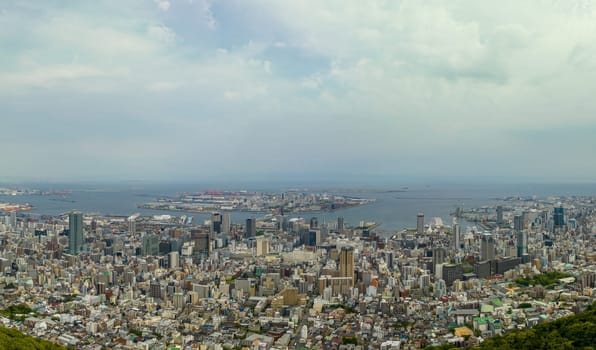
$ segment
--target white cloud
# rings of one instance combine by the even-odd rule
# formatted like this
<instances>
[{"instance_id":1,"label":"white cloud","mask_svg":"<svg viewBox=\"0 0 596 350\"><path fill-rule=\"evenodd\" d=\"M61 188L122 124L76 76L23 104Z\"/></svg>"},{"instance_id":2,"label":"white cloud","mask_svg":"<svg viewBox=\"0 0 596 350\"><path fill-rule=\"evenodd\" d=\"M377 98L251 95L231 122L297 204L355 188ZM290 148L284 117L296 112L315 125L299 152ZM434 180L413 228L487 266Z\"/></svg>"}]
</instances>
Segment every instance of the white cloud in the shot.
<instances>
[{"instance_id":1,"label":"white cloud","mask_svg":"<svg viewBox=\"0 0 596 350\"><path fill-rule=\"evenodd\" d=\"M172 4L168 1L164 0L154 0L157 5L159 9L165 12L167 12L169 9L171 5Z\"/></svg>"},{"instance_id":2,"label":"white cloud","mask_svg":"<svg viewBox=\"0 0 596 350\"><path fill-rule=\"evenodd\" d=\"M396 169L415 158L446 163L435 153L456 154L468 159L504 152L498 156L522 167L533 156L531 149L544 147L551 140L541 139L532 144L522 138L536 129L593 126L596 106L591 95L596 88L596 24L594 12L573 1L547 4L504 2L494 6L472 2L367 1L357 2L307 0L296 2L260 1L242 7L241 18L228 18L217 9L235 4L195 1L193 15L177 22L179 5L159 0L142 8L121 6L113 16L99 17L94 13L48 9L48 15L23 26L14 14L2 14L0 26L0 46L5 54L0 59L0 91L12 93L10 103L29 101L34 93L40 107L57 116L70 113L79 104L87 107L81 118L98 119L105 115L117 115L124 131L127 125L148 124L170 142L168 150L184 164L193 151L219 145L223 156L231 161L218 163L219 169L231 169L240 156L271 152L271 142L282 146L274 152L297 158L296 170L312 161L305 155L317 154L313 164L349 167L349 159L369 159L381 169ZM140 145L162 142L157 136L138 136ZM51 100L56 96L69 96L69 104L58 105ZM466 161L455 161L450 171L458 172ZM425 165L414 164L413 171L424 171ZM124 107L112 110L105 106L113 103ZM156 13L155 4L168 14ZM270 164L258 163L266 171ZM311 68L310 57L318 59Z\"/></svg>"},{"instance_id":3,"label":"white cloud","mask_svg":"<svg viewBox=\"0 0 596 350\"><path fill-rule=\"evenodd\" d=\"M217 27L217 21L215 18L211 9L212 4L212 0L199 0L198 3L203 14L204 19L208 27L213 30Z\"/></svg>"},{"instance_id":4,"label":"white cloud","mask_svg":"<svg viewBox=\"0 0 596 350\"><path fill-rule=\"evenodd\" d=\"M156 24L149 26L148 31L149 36L160 42L164 43L169 44L173 43L176 39L176 35L174 31L170 28L162 24Z\"/></svg>"}]
</instances>

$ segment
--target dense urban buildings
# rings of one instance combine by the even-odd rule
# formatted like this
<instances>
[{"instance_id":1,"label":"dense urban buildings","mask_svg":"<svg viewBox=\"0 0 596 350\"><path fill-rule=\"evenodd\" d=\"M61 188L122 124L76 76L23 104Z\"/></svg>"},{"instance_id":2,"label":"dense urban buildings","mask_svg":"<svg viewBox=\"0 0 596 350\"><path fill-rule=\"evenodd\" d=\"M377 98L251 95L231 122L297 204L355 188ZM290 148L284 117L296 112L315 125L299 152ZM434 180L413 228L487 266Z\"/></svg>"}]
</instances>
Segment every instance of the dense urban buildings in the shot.
<instances>
[{"instance_id":1,"label":"dense urban buildings","mask_svg":"<svg viewBox=\"0 0 596 350\"><path fill-rule=\"evenodd\" d=\"M433 217L425 226L423 213L415 215L416 227L390 232L377 231L375 223L363 221L351 227L341 216L328 222L322 215L290 218L280 214L234 221L234 212L212 212L203 223L189 222L188 218L165 215L106 216L92 213L73 212L51 216L9 211L0 219L0 303L2 324L37 337L81 349L286 349L303 348L326 349L419 349L429 345L470 346L493 336L532 326L586 309L596 298L596 255L594 237L596 230L596 199L591 197L503 199L501 205L456 210L452 227ZM18 315L8 310L24 310Z\"/></svg>"}]
</instances>

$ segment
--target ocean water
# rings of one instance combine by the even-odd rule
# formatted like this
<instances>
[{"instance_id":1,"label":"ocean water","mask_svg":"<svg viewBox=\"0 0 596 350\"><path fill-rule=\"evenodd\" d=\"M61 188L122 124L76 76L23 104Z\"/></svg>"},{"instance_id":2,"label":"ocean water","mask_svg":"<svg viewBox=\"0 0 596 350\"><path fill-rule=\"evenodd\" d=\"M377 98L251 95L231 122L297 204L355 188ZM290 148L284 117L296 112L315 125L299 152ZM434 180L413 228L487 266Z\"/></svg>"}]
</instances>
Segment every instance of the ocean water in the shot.
<instances>
[{"instance_id":1,"label":"ocean water","mask_svg":"<svg viewBox=\"0 0 596 350\"><path fill-rule=\"evenodd\" d=\"M170 196L185 192L196 192L210 189L227 190L245 190L267 192L280 192L291 188L320 193L324 192L364 198L371 198L377 201L367 205L342 209L331 212L304 213L288 216L309 218L315 215L320 222L336 222L338 216L344 217L345 224L355 226L361 221L373 221L381 224L378 230L393 231L416 226L416 214L423 211L427 223L433 217L440 217L445 224L451 224L451 215L457 207L465 208L493 206L501 202L497 199L509 196L531 197L566 196L596 196L596 184L420 184L392 186L374 185L376 186L340 187L324 186L313 184L306 186L277 185L273 186L254 185L251 187L231 184L223 185L178 184L174 185L165 185L119 184L115 185L67 184L29 184L17 186L35 189L48 190L52 189L59 190L70 189L73 193L63 196L47 196L35 195L13 196L0 196L0 202L27 203L34 207L27 215L55 215L64 213L74 209L87 213L127 216L137 213L144 215L152 215L163 214L192 216L199 223L209 218L208 214L142 209L136 206L151 201L160 196ZM231 212L232 223L243 223L246 218L263 216L264 214L240 212ZM1 187L11 187L8 183Z\"/></svg>"}]
</instances>

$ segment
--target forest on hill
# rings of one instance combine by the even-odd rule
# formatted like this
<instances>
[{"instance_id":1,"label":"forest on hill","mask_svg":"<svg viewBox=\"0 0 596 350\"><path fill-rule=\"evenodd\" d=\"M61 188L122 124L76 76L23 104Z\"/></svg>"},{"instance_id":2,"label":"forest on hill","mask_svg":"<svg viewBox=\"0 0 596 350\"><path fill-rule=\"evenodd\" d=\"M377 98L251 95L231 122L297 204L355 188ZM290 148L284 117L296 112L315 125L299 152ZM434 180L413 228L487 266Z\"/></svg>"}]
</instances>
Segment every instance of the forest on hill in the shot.
<instances>
[{"instance_id":1,"label":"forest on hill","mask_svg":"<svg viewBox=\"0 0 596 350\"><path fill-rule=\"evenodd\" d=\"M497 336L487 339L478 346L470 348L473 350L535 350L539 349L548 350L568 350L575 349L592 350L596 349L596 303L589 307L586 311L574 315L561 318L551 322L545 322L528 329L514 331L501 336ZM429 347L426 349L439 350L455 349L457 348L447 344L436 347Z\"/></svg>"},{"instance_id":2,"label":"forest on hill","mask_svg":"<svg viewBox=\"0 0 596 350\"><path fill-rule=\"evenodd\" d=\"M67 350L67 348L61 345L53 343L49 341L35 338L24 334L16 330L3 327L0 327L0 350Z\"/></svg>"}]
</instances>

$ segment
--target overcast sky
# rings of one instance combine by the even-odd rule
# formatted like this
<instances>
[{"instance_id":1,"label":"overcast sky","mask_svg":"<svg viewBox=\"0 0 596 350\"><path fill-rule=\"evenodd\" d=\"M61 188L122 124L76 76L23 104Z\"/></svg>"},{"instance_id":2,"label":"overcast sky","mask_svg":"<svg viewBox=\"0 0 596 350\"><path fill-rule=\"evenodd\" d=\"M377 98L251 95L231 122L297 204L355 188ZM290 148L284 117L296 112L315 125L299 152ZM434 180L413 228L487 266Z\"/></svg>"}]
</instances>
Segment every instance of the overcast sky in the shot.
<instances>
[{"instance_id":1,"label":"overcast sky","mask_svg":"<svg viewBox=\"0 0 596 350\"><path fill-rule=\"evenodd\" d=\"M318 178L384 176L519 177L558 181L596 181L596 6L592 1L555 0L533 1L359 1L135 0L128 1L3 0L0 9L0 179L71 180L199 180L215 178L273 179L286 176Z\"/></svg>"}]
</instances>

